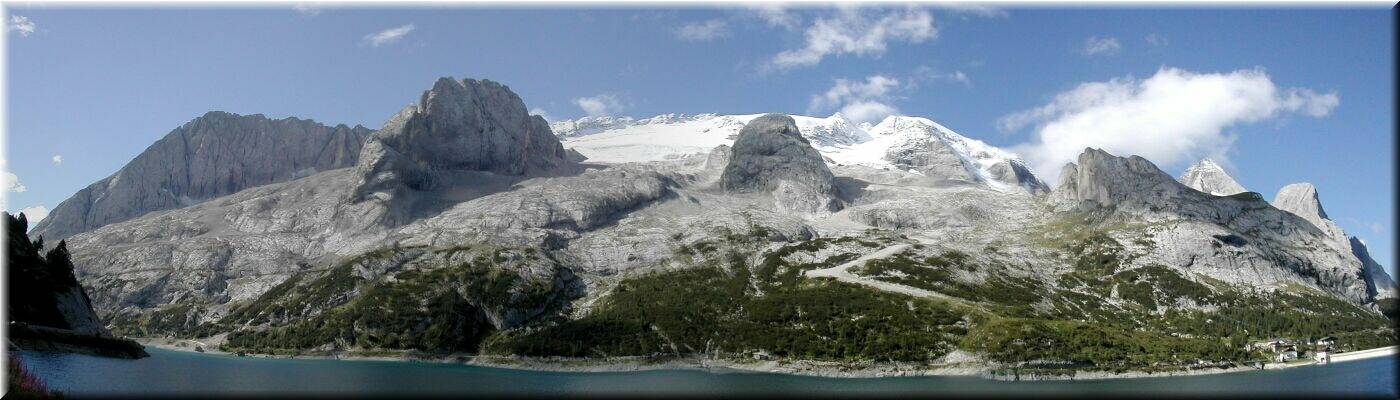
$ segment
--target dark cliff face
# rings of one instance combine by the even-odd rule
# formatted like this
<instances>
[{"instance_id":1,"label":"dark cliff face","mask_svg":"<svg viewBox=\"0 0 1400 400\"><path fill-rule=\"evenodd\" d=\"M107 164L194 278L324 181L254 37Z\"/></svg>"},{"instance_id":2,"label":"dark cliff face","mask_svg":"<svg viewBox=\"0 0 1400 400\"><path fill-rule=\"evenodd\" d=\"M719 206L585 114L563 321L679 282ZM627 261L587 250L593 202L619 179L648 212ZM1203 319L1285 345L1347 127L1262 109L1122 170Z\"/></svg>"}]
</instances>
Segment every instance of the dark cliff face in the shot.
<instances>
[{"instance_id":1,"label":"dark cliff face","mask_svg":"<svg viewBox=\"0 0 1400 400\"><path fill-rule=\"evenodd\" d=\"M183 207L253 187L300 178L317 172L354 166L364 140L373 132L365 127L327 126L311 120L288 118L273 120L259 114L243 116L224 112L210 112L174 130L148 148L110 177L95 182L59 204L52 213L35 227L32 235L57 240L113 223L125 221L151 212Z\"/></svg>"},{"instance_id":2,"label":"dark cliff face","mask_svg":"<svg viewBox=\"0 0 1400 400\"><path fill-rule=\"evenodd\" d=\"M5 272L8 285L7 295L9 322L19 322L31 325L70 330L85 334L106 335L107 333L94 312L87 294L77 281L65 242L61 241L44 255L41 255L43 243L30 241L26 235L27 220L23 214L18 217L5 213L8 244Z\"/></svg>"}]
</instances>

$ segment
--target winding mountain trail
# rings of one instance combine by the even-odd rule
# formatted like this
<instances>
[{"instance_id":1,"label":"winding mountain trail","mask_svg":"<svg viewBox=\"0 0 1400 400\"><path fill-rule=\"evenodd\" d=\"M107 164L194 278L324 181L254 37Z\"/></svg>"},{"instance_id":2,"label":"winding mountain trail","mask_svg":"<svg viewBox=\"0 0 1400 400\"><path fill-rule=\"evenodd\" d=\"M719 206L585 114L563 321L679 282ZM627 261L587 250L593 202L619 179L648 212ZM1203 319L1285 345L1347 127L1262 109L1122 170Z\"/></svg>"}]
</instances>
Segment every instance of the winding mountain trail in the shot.
<instances>
[{"instance_id":1,"label":"winding mountain trail","mask_svg":"<svg viewBox=\"0 0 1400 400\"><path fill-rule=\"evenodd\" d=\"M812 277L830 277L844 282L862 285L878 290L909 295L917 297L936 298L954 303L972 306L976 305L963 299L953 297L940 293L856 275L850 272L850 268L862 265L871 260L894 256L909 249L912 244L904 243L889 246L834 267L824 269L805 271L803 276Z\"/></svg>"}]
</instances>

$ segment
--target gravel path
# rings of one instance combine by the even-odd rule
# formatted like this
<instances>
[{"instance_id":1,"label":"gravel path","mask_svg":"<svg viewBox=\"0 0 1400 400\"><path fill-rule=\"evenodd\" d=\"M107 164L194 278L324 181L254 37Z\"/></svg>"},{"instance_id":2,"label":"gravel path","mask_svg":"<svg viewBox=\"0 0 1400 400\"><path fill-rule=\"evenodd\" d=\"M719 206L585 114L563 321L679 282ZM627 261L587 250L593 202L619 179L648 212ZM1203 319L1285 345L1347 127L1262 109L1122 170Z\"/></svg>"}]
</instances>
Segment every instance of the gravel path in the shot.
<instances>
[{"instance_id":1,"label":"gravel path","mask_svg":"<svg viewBox=\"0 0 1400 400\"><path fill-rule=\"evenodd\" d=\"M850 268L862 265L871 260L889 257L893 256L909 249L911 245L906 243L902 243L889 246L872 253L867 254L856 259L830 268L806 271L803 274L808 277L830 277L841 281L865 286L884 291L909 295L917 297L930 297L963 304L969 304L965 300L926 290L899 284L881 281L856 275L850 272Z\"/></svg>"}]
</instances>

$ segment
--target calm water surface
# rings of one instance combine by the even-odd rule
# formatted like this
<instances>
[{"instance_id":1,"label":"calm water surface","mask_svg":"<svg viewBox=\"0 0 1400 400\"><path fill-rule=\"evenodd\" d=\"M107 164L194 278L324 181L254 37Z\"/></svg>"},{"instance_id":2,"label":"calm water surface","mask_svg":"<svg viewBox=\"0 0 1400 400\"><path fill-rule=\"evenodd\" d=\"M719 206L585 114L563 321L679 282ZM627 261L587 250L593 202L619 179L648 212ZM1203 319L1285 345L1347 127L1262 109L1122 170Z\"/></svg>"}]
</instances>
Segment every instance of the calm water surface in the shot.
<instances>
[{"instance_id":1,"label":"calm water surface","mask_svg":"<svg viewBox=\"0 0 1400 400\"><path fill-rule=\"evenodd\" d=\"M1259 394L1268 393L1396 396L1396 359L1387 357L1286 369L1197 376L1086 381L1008 382L962 377L826 378L749 372L715 373L683 370L593 373L542 372L422 362L308 360L251 358L180 352L147 347L151 357L138 360L123 360L62 353L18 352L27 367L54 388L69 394L165 394L256 393L481 394L768 394L928 393L932 394L1021 393L1053 395L1123 393Z\"/></svg>"}]
</instances>

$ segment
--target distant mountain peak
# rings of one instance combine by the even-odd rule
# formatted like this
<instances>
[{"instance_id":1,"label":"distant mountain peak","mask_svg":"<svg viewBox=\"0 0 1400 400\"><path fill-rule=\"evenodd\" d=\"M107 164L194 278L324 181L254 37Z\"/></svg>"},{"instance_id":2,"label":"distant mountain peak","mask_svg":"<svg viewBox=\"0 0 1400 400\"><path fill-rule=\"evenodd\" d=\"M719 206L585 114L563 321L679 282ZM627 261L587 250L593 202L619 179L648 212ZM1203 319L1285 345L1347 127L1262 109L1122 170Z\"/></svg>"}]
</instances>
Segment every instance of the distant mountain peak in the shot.
<instances>
[{"instance_id":1,"label":"distant mountain peak","mask_svg":"<svg viewBox=\"0 0 1400 400\"><path fill-rule=\"evenodd\" d=\"M1219 165L1208 159L1203 159L1185 170L1179 181L1187 186L1202 192L1218 196L1228 196L1248 191L1231 176Z\"/></svg>"}]
</instances>

